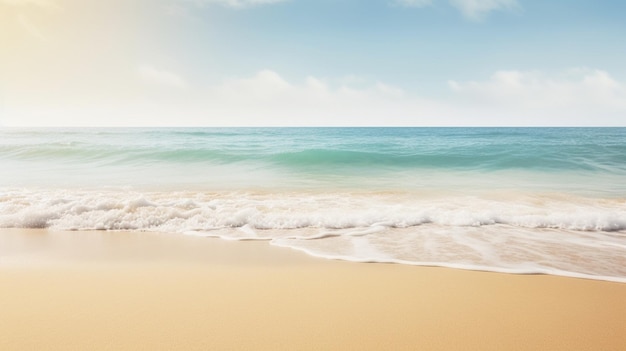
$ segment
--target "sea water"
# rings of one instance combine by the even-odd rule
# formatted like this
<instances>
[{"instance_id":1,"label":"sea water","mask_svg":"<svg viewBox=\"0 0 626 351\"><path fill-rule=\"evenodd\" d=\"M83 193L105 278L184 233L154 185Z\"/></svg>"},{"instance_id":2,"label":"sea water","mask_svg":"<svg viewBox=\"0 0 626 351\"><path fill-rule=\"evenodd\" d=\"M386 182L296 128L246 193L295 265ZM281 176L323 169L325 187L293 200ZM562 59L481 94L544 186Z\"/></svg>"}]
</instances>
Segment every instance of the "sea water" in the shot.
<instances>
[{"instance_id":1,"label":"sea water","mask_svg":"<svg viewBox=\"0 0 626 351\"><path fill-rule=\"evenodd\" d=\"M414 265L430 265L513 273L541 273L626 282L626 128L156 128L152 129L0 129L0 228L47 228L59 230L129 230L166 232L238 240L263 240L321 257L364 262L389 262Z\"/></svg>"}]
</instances>

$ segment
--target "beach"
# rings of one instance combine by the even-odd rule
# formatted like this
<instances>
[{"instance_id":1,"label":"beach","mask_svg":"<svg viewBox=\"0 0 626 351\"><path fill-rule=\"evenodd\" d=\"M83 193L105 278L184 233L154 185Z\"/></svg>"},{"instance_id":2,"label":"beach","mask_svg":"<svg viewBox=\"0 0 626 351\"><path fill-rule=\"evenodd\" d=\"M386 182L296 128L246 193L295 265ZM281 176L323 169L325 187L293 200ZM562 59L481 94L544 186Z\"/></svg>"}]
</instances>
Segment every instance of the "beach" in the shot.
<instances>
[{"instance_id":1,"label":"beach","mask_svg":"<svg viewBox=\"0 0 626 351\"><path fill-rule=\"evenodd\" d=\"M626 33L626 1L430 0L313 1L287 0L158 0L146 1L0 0L0 351L95 350L329 350L626 351L626 80L624 40Z\"/></svg>"},{"instance_id":2,"label":"beach","mask_svg":"<svg viewBox=\"0 0 626 351\"><path fill-rule=\"evenodd\" d=\"M145 232L64 231L1 229L0 238L0 350L60 350L79 349L102 350L180 349L189 350L286 350L353 349L357 350L406 349L450 350L621 350L626 343L626 284L612 282L543 275L519 275L391 264L370 264L318 259L286 248L272 247L266 242L235 242L209 238Z\"/></svg>"}]
</instances>

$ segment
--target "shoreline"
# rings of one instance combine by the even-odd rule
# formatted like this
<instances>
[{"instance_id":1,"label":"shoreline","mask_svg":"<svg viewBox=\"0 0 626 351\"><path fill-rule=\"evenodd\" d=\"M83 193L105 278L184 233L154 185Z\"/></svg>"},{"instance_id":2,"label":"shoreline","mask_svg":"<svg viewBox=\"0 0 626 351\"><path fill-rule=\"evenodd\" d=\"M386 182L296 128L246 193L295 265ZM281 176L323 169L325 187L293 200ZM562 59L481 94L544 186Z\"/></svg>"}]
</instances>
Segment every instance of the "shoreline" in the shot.
<instances>
[{"instance_id":1,"label":"shoreline","mask_svg":"<svg viewBox=\"0 0 626 351\"><path fill-rule=\"evenodd\" d=\"M40 349L129 349L267 349L418 349L441 350L471 349L490 350L584 350L589 349L618 350L626 344L626 334L621 326L626 325L626 284L546 275L521 275L393 264L370 264L322 259L262 242L236 242L210 238L142 232L58 232L43 230L0 229L0 350Z\"/></svg>"},{"instance_id":2,"label":"shoreline","mask_svg":"<svg viewBox=\"0 0 626 351\"><path fill-rule=\"evenodd\" d=\"M306 255L320 259L340 261L367 264L394 264L418 267L435 268L441 268L479 272L518 275L544 275L568 278L610 282L617 283L626 284L626 278L607 276L597 276L586 274L560 270L546 271L536 271L518 270L476 265L461 264L432 262L421 262L417 263L412 261L398 260L381 260L359 259L349 256L327 256L321 255L306 249L278 245L270 243L270 245L283 248L290 249L301 252Z\"/></svg>"}]
</instances>

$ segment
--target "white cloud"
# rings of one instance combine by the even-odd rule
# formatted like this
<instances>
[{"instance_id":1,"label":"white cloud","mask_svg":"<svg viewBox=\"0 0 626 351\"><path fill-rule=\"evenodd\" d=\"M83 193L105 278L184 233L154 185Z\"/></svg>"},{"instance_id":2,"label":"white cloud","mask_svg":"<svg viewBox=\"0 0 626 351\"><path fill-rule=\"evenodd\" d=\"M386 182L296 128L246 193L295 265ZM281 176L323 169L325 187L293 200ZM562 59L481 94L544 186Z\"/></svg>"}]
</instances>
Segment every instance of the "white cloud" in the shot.
<instances>
[{"instance_id":1,"label":"white cloud","mask_svg":"<svg viewBox=\"0 0 626 351\"><path fill-rule=\"evenodd\" d=\"M220 117L229 116L226 124L243 125L599 125L626 125L626 86L603 71L591 69L575 69L556 75L547 75L540 72L498 71L485 81L449 81L449 94L437 98L420 96L382 82L367 82L362 79L357 83L352 84L345 80L331 80L310 76L300 82L289 81L274 71L264 70L248 78L230 79L204 92L200 99L204 102L196 107L206 115L205 123L225 123Z\"/></svg>"},{"instance_id":2,"label":"white cloud","mask_svg":"<svg viewBox=\"0 0 626 351\"><path fill-rule=\"evenodd\" d=\"M505 10L509 11L521 8L517 0L449 0L449 3L456 8L467 18L474 21L479 21L485 18L490 12L500 10ZM432 5L434 0L395 0L392 4L405 7L424 7Z\"/></svg>"},{"instance_id":3,"label":"white cloud","mask_svg":"<svg viewBox=\"0 0 626 351\"><path fill-rule=\"evenodd\" d=\"M25 103L20 106L7 100L4 124L9 125L54 125L157 126L369 126L435 126L588 125L626 126L626 86L606 72L593 69L574 69L557 75L549 75L539 72L499 71L483 80L465 81L452 80L448 82L449 91L438 97L421 96L392 85L356 77L348 79L328 79L310 76L298 81L289 80L274 71L262 70L248 77L230 78L204 89L148 89L130 99L121 97L113 98L97 105L77 105L71 97L66 101L56 100L53 105ZM175 87L187 86L181 76L145 66L140 71L143 79L154 84Z\"/></svg>"},{"instance_id":4,"label":"white cloud","mask_svg":"<svg viewBox=\"0 0 626 351\"><path fill-rule=\"evenodd\" d=\"M429 124L428 118L444 107L434 102L416 97L409 97L402 89L378 82L373 82L355 87L344 84L337 84L321 78L309 76L302 82L288 82L277 73L269 70L264 70L249 78L227 80L221 84L212 88L204 97L209 115L216 116L230 115L235 117L228 121L235 124L254 125L370 125L377 124L400 125L415 123Z\"/></svg>"},{"instance_id":5,"label":"white cloud","mask_svg":"<svg viewBox=\"0 0 626 351\"><path fill-rule=\"evenodd\" d=\"M144 66L139 66L138 72L139 76L145 81L152 84L163 86L178 88L185 88L187 85L184 79L178 74L163 70L159 70L151 66Z\"/></svg>"},{"instance_id":6,"label":"white cloud","mask_svg":"<svg viewBox=\"0 0 626 351\"><path fill-rule=\"evenodd\" d=\"M196 5L201 6L212 4L220 5L228 7L240 9L263 5L269 5L287 1L290 0L177 0L188 3L192 3Z\"/></svg>"},{"instance_id":7,"label":"white cloud","mask_svg":"<svg viewBox=\"0 0 626 351\"><path fill-rule=\"evenodd\" d=\"M516 0L450 0L451 4L461 11L462 14L469 19L474 20L481 20L490 12L498 10L514 10L520 6Z\"/></svg>"},{"instance_id":8,"label":"white cloud","mask_svg":"<svg viewBox=\"0 0 626 351\"><path fill-rule=\"evenodd\" d=\"M524 118L534 124L616 124L626 124L626 87L604 71L591 69L574 69L556 77L550 77L540 72L498 71L487 80L463 82L449 81L449 86L456 95L457 101L463 108L483 111L485 115L494 115L499 113L502 119L506 116Z\"/></svg>"},{"instance_id":9,"label":"white cloud","mask_svg":"<svg viewBox=\"0 0 626 351\"><path fill-rule=\"evenodd\" d=\"M118 98L92 106L72 104L69 100L65 103L56 100L53 106L26 104L19 106L12 104L8 106L8 118L5 124L26 126L30 125L133 126L304 126L430 125L442 123L435 117L440 116L448 109L436 102L407 94L402 89L378 82L362 82L356 87L336 81L310 76L300 81L289 81L272 70L263 70L249 77L226 79L220 83L201 90L170 91L149 89L131 99ZM152 70L143 69L147 77L165 77Z\"/></svg>"},{"instance_id":10,"label":"white cloud","mask_svg":"<svg viewBox=\"0 0 626 351\"><path fill-rule=\"evenodd\" d=\"M229 79L219 86L212 89L213 93L220 95L228 99L238 99L242 96L249 100L264 100L273 98L289 92L293 87L278 74L270 70L262 70L254 76L250 78L236 79Z\"/></svg>"},{"instance_id":11,"label":"white cloud","mask_svg":"<svg viewBox=\"0 0 626 351\"><path fill-rule=\"evenodd\" d=\"M394 0L394 4L401 6L408 7L423 7L432 5L433 0Z\"/></svg>"}]
</instances>

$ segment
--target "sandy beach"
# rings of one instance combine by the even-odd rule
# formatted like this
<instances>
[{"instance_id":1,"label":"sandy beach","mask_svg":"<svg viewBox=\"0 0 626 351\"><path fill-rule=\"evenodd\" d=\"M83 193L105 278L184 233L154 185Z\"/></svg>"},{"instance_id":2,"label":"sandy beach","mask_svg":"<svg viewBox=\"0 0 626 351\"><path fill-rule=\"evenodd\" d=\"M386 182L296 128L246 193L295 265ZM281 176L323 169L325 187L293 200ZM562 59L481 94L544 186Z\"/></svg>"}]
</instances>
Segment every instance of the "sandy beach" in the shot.
<instances>
[{"instance_id":1,"label":"sandy beach","mask_svg":"<svg viewBox=\"0 0 626 351\"><path fill-rule=\"evenodd\" d=\"M0 349L5 350L302 350L380 350L385 349L462 350L623 350L626 340L626 284L540 275L511 275L440 268L379 264L364 264L316 259L295 251L271 246L264 242L236 242L168 234L125 232L62 232L3 229L0 233Z\"/></svg>"}]
</instances>

